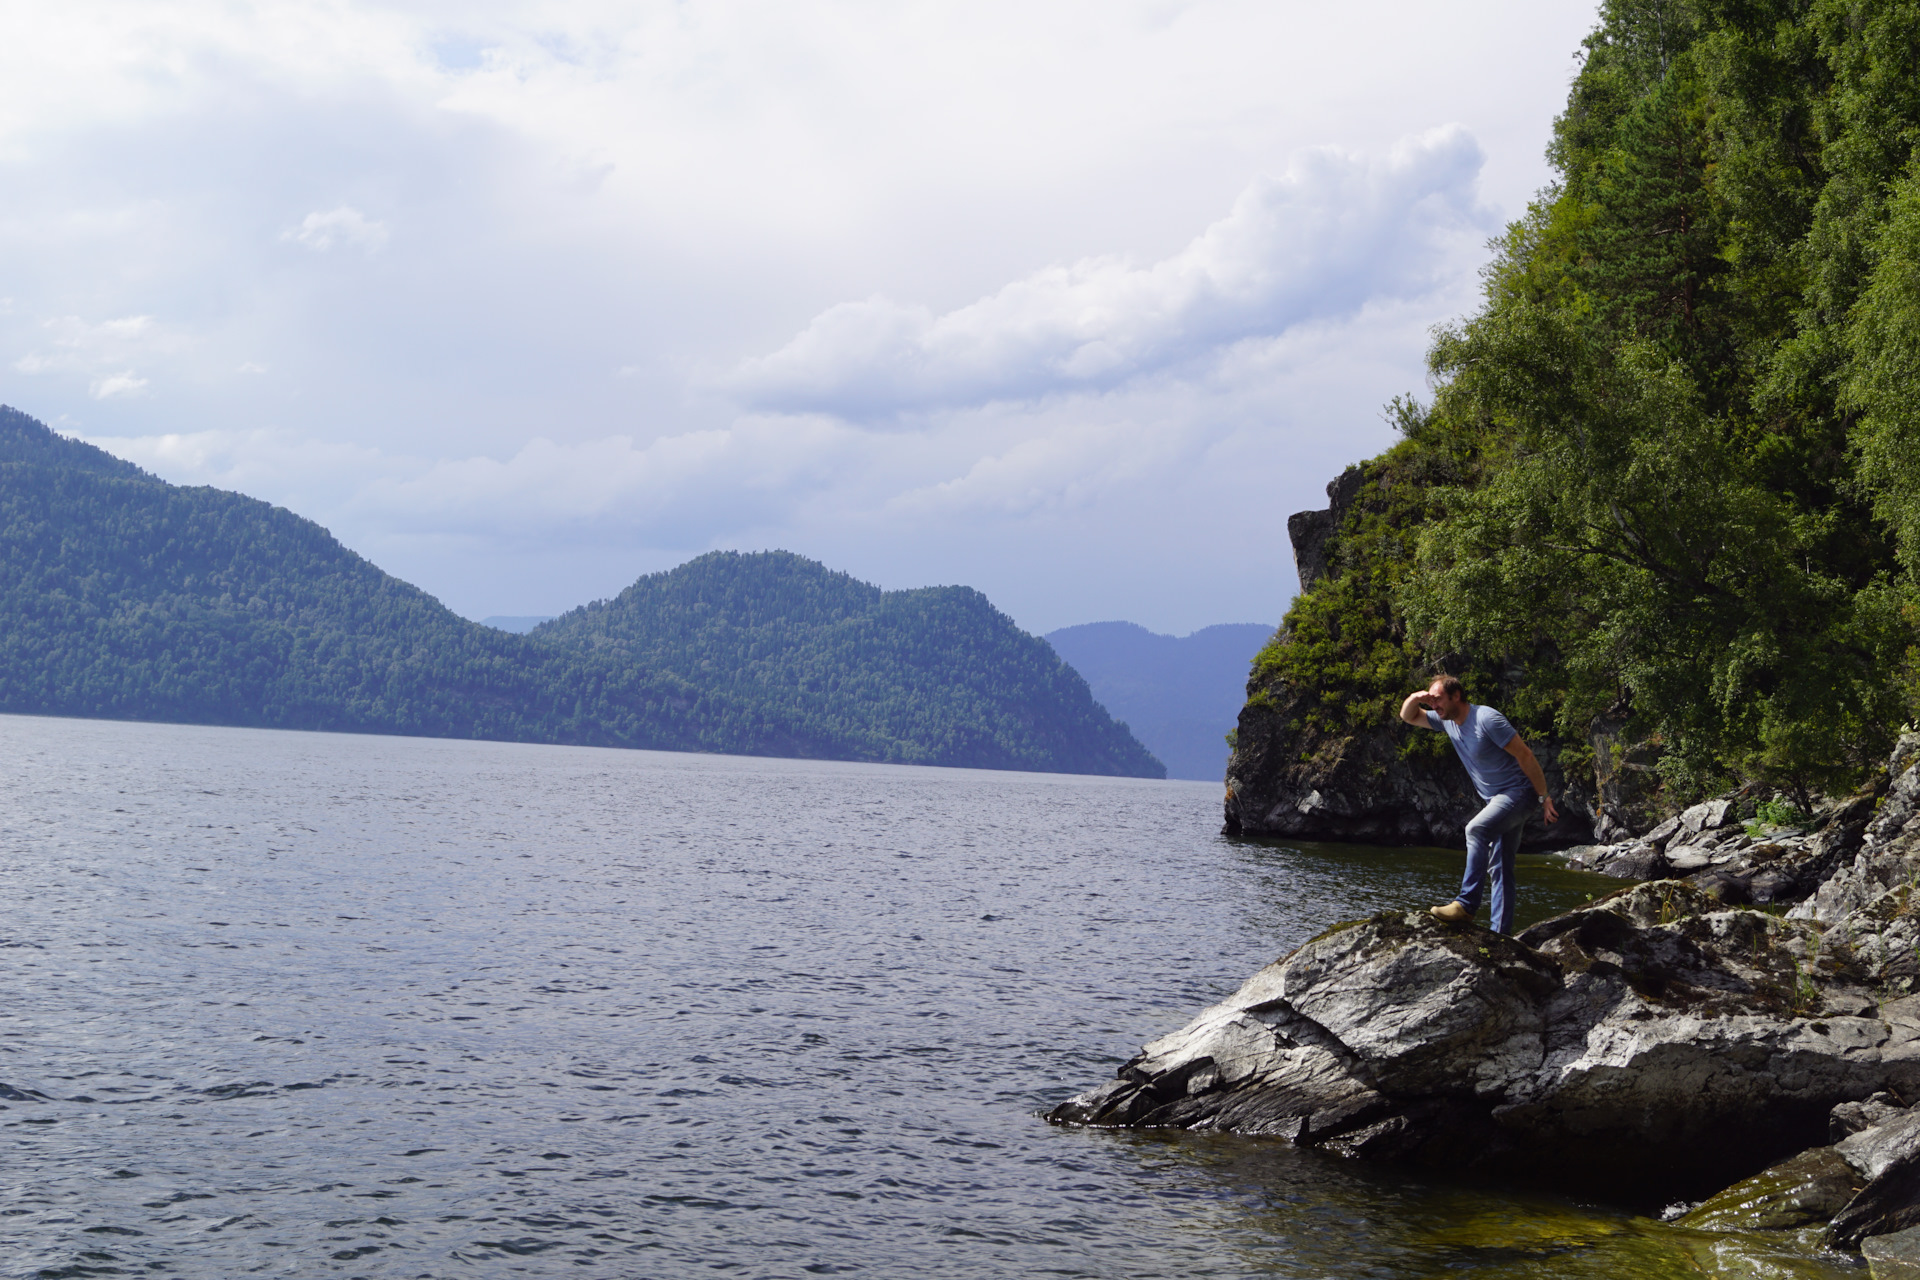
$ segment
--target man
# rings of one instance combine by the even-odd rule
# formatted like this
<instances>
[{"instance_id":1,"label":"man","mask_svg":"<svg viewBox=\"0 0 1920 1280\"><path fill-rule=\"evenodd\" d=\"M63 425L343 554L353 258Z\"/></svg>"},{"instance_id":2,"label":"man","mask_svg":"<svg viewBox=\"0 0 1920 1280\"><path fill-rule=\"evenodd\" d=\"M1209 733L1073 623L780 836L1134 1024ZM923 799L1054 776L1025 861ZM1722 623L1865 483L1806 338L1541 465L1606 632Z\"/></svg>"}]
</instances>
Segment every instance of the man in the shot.
<instances>
[{"instance_id":1,"label":"man","mask_svg":"<svg viewBox=\"0 0 1920 1280\"><path fill-rule=\"evenodd\" d=\"M1466 827L1467 862L1457 900L1429 910L1436 918L1451 923L1469 922L1477 911L1483 886L1490 874L1492 929L1503 934L1511 931L1515 895L1514 868L1521 832L1536 796L1543 800L1546 822L1557 822L1557 812L1537 759L1506 718L1492 707L1470 704L1457 677L1445 676L1435 679L1426 691L1415 691L1404 700L1399 715L1407 724L1445 731L1485 805Z\"/></svg>"}]
</instances>

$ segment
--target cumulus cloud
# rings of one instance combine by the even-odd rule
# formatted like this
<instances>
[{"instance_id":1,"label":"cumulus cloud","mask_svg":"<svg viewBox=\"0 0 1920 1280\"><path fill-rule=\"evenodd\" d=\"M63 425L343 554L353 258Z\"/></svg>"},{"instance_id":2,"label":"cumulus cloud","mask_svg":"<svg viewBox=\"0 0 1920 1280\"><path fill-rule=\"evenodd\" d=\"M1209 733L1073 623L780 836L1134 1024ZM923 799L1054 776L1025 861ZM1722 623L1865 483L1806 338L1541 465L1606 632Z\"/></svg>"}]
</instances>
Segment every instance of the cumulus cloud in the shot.
<instances>
[{"instance_id":1,"label":"cumulus cloud","mask_svg":"<svg viewBox=\"0 0 1920 1280\"><path fill-rule=\"evenodd\" d=\"M1482 197L1511 211L1546 176L1538 156L1590 11L1518 0L1301 6L1246 0L1076 0L878 7L856 1L501 0L477 6L345 0L306 6L75 0L0 16L0 168L12 196L0 226L0 399L101 442L170 479L238 489L317 518L380 564L476 612L550 612L710 546L787 545L895 585L965 580L1036 625L1127 615L1169 630L1278 611L1236 604L1285 580L1284 512L1318 501L1325 478L1382 442L1378 403L1419 380L1427 328L1473 301ZM1402 144L1395 140L1447 119L1463 127Z\"/></svg>"},{"instance_id":2,"label":"cumulus cloud","mask_svg":"<svg viewBox=\"0 0 1920 1280\"><path fill-rule=\"evenodd\" d=\"M781 349L739 365L725 385L747 404L764 410L824 412L859 420L908 411L1105 388L1211 355L1246 339L1279 335L1300 324L1352 315L1368 302L1421 296L1458 277L1454 251L1484 234L1491 217L1474 198L1483 153L1471 135L1455 125L1404 141L1382 160L1325 148L1301 154L1284 176L1250 184L1229 212L1176 254L1148 265L1110 256L1047 268L946 314L877 297L830 307Z\"/></svg>"},{"instance_id":3,"label":"cumulus cloud","mask_svg":"<svg viewBox=\"0 0 1920 1280\"><path fill-rule=\"evenodd\" d=\"M338 245L356 247L369 254L375 253L385 246L389 238L388 228L382 223L368 218L357 209L343 205L330 210L310 212L299 225L284 232L283 239L298 243L316 252L326 252Z\"/></svg>"}]
</instances>

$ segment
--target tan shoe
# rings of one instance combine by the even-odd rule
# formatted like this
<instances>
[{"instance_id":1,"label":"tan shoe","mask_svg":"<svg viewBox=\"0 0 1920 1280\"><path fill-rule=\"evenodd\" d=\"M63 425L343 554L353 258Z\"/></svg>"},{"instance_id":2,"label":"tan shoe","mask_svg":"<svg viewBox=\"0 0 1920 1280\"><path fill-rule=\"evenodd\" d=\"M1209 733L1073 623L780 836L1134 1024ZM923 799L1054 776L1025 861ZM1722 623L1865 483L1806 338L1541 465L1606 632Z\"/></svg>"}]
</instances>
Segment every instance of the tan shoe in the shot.
<instances>
[{"instance_id":1,"label":"tan shoe","mask_svg":"<svg viewBox=\"0 0 1920 1280\"><path fill-rule=\"evenodd\" d=\"M1457 924L1471 921L1474 913L1459 901L1455 900L1445 905L1429 908L1430 915L1444 922Z\"/></svg>"}]
</instances>

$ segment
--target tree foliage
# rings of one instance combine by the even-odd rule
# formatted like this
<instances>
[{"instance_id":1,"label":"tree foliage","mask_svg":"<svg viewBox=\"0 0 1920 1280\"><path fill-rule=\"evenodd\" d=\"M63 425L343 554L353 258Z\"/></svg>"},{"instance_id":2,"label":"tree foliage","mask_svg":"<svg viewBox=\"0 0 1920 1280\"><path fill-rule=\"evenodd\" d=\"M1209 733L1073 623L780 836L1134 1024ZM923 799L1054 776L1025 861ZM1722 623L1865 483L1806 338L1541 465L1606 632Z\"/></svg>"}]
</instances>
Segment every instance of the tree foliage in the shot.
<instances>
[{"instance_id":1,"label":"tree foliage","mask_svg":"<svg viewBox=\"0 0 1920 1280\"><path fill-rule=\"evenodd\" d=\"M1433 403L1401 414L1405 441L1380 460L1406 471L1415 455L1452 471L1403 529L1412 548L1370 571L1395 580L1375 636L1393 639L1419 667L1465 651L1487 666L1522 665L1565 740L1580 741L1594 717L1627 718L1664 749L1663 770L1682 795L1750 777L1801 789L1840 785L1879 756L1914 705L1913 656L1920 545L1920 203L1920 4L1889 0L1606 0L1549 151L1559 177L1494 244L1481 309L1435 335ZM1333 579L1295 603L1294 632L1329 634L1312 622L1355 584Z\"/></svg>"},{"instance_id":2,"label":"tree foliage","mask_svg":"<svg viewBox=\"0 0 1920 1280\"><path fill-rule=\"evenodd\" d=\"M644 577L613 599L581 607L533 630L533 641L685 680L744 706L774 708L784 732L848 758L927 764L999 760L1034 769L1163 776L1161 765L1095 702L1086 683L1045 641L1023 632L976 590L950 586L888 592L788 552L713 552L666 573Z\"/></svg>"}]
</instances>

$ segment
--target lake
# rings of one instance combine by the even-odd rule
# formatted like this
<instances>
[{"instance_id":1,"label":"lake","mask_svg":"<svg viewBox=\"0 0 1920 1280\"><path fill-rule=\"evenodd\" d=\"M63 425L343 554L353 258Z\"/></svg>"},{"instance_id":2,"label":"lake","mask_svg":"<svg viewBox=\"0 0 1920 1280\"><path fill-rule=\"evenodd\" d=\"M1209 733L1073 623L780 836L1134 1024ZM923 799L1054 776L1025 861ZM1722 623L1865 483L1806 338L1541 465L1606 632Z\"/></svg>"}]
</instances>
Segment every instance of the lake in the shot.
<instances>
[{"instance_id":1,"label":"lake","mask_svg":"<svg viewBox=\"0 0 1920 1280\"><path fill-rule=\"evenodd\" d=\"M1460 854L1227 840L1218 835L1220 785L0 716L8 778L0 805L0 1128L5 1144L0 1249L6 1276L1187 1277L1858 1276L1763 1236L1705 1236L1601 1206L1372 1168L1265 1139L1051 1128L1037 1113L1109 1077L1121 1061L1332 921L1448 900ZM1523 858L1522 924L1616 885Z\"/></svg>"}]
</instances>

